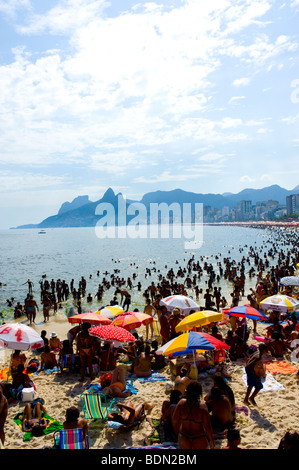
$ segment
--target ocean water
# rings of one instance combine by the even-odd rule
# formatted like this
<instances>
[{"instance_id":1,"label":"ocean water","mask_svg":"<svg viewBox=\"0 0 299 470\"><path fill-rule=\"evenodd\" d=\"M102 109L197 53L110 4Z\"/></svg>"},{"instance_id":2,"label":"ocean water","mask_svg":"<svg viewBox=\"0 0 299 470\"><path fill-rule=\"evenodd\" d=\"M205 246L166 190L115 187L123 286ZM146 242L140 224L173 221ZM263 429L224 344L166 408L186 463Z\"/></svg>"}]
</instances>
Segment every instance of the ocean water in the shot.
<instances>
[{"instance_id":1,"label":"ocean water","mask_svg":"<svg viewBox=\"0 0 299 470\"><path fill-rule=\"evenodd\" d=\"M8 321L12 316L13 309L8 308L7 299L13 298L23 304L28 290L26 282L29 278L34 284L33 295L40 306L40 281L45 274L48 280L64 279L68 284L73 278L76 289L82 276L87 280L87 293L96 294L98 285L104 277L109 280L112 273L126 279L136 273L137 277L133 283L134 287L139 280L142 286L141 293L136 288L132 290L132 309L136 307L143 308L145 303L143 291L152 281L157 282L157 274L165 275L171 267L176 273L179 267L185 268L189 259L194 256L195 261L199 260L201 265L206 261L214 266L218 274L217 263L225 257L233 259L238 263L244 255L246 258L250 245L260 252L271 247L271 233L267 230L233 226L203 226L203 243L199 249L189 250L185 248L184 240L179 238L162 239L98 238L94 228L65 228L47 229L45 234L39 234L37 229L11 230L0 231L1 253L0 276L0 313L3 321ZM83 299L82 306L87 310L96 311L100 306L109 304L115 291L113 287L104 293L102 301L86 305ZM232 285L228 282L221 280L220 285L224 294L229 301ZM62 306L66 316L73 305L72 297ZM199 285L204 291L207 278L203 277ZM247 281L246 288L254 286L255 280ZM190 288L189 295L194 298L194 291ZM151 276L145 274L151 268Z\"/></svg>"}]
</instances>

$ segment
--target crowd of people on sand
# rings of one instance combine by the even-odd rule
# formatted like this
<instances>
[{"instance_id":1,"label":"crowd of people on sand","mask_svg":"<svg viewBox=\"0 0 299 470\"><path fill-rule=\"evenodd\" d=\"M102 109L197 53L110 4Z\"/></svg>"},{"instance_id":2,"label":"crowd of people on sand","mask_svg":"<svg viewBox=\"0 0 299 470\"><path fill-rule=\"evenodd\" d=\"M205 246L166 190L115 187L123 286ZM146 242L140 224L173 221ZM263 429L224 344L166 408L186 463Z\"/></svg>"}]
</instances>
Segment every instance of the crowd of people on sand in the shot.
<instances>
[{"instance_id":1,"label":"crowd of people on sand","mask_svg":"<svg viewBox=\"0 0 299 470\"><path fill-rule=\"evenodd\" d=\"M244 297L252 307L258 308L262 299L279 292L299 297L291 288L281 288L279 280L283 277L295 275L299 259L297 231L272 231L268 249L245 247L239 249L240 253L247 248L247 255L243 254L239 262L227 257L221 261L221 255L215 257L217 268L201 256L196 262L194 255L186 261L186 267L170 268L165 276L161 275L153 261L153 267L146 270L146 280L156 273L157 281L151 281L144 291L144 313L151 315L155 320L146 327L145 338L132 329L135 340L116 347L91 335L89 331L91 324L86 321L70 328L65 339L58 338L57 333L51 332L49 339L45 329L41 333L45 345L35 352L41 356L36 365L40 370L58 368L62 371L67 357L69 369L80 376L80 381L85 382L87 373L91 381L96 379L101 385L106 396L127 399L118 403L118 411L109 414L109 419L123 423L132 423L139 410L130 400L131 391L127 390L125 369L118 364L125 357L130 366L130 372L141 378L149 377L153 371L161 371L170 364L163 355L157 353L158 348L179 335L175 328L186 314L178 307L169 312L166 306L160 303L163 298L174 294L191 295L198 300L201 293L204 303L199 309L220 312L225 308L235 308ZM165 441L175 443L179 449L214 449L216 439L219 435L227 440L224 449L240 449L241 436L235 421L235 403L234 394L226 375L216 375L210 391L204 398L201 383L191 375L190 365L186 364L174 379L169 399L164 402L161 409L160 429ZM294 339L299 339L298 317L295 312L284 314L270 310L267 337L259 347L250 345L249 336L257 333L257 321L253 320L250 327L245 319L230 316L225 331L217 322L194 330L207 332L227 345L226 362L233 362L239 359L244 359L248 387L244 392L244 404L257 407L256 398L262 387L266 372L263 356L266 352L276 358L282 358L292 349L291 344ZM87 292L87 281L83 276L75 289L73 278L69 286L64 280L50 281L44 276L40 284L40 291L44 322L48 322L51 309L56 312L59 305L72 296L77 306L78 314L82 311L81 301L92 302L92 294ZM16 350L11 359L10 370L12 381L0 382L0 440L5 444L5 423L8 407L16 399L22 387L34 387L26 354ZM120 305L127 313L131 307L135 288L141 293L142 285L137 280L137 273L125 280L116 269L109 279L106 271L95 295L98 301L102 300L104 292L114 292L110 305ZM23 429L29 429L38 436L44 428L43 415L45 408L39 399L31 406L26 405L22 417ZM19 301L15 307L15 319L26 315L30 324L34 323L39 306L33 295L33 283L28 278L28 293L23 307ZM64 429L82 428L86 437L88 433L88 422L80 417L80 410L74 406L66 410ZM288 431L281 439L279 449L298 448L299 433ZM222 294L220 284L223 279L232 285L231 299L227 300ZM246 291L246 282L248 278L256 280L255 287ZM209 352L215 364L223 364L223 358ZM206 289L198 288L205 274ZM144 403L147 410L152 406Z\"/></svg>"}]
</instances>

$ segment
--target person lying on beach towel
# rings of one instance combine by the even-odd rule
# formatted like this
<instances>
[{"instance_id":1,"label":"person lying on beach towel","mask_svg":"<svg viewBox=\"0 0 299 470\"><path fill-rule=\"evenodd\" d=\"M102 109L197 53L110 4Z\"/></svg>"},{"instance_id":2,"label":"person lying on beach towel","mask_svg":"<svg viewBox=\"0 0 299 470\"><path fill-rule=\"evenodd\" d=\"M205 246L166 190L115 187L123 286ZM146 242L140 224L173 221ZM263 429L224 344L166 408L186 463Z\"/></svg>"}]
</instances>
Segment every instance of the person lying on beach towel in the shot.
<instances>
[{"instance_id":1,"label":"person lying on beach towel","mask_svg":"<svg viewBox=\"0 0 299 470\"><path fill-rule=\"evenodd\" d=\"M63 430L63 426L56 420L50 416L44 411L43 410L38 419L42 419L45 420L46 425L42 431L40 435L45 435L59 430ZM19 412L14 418L14 422L18 425L21 430L24 431L23 428L23 412ZM25 430L25 432L23 436L23 441L29 441L34 435L31 430ZM28 405L34 406L37 402L37 400L42 401L41 399L34 400L36 401ZM37 410L37 414L39 414L38 412Z\"/></svg>"}]
</instances>

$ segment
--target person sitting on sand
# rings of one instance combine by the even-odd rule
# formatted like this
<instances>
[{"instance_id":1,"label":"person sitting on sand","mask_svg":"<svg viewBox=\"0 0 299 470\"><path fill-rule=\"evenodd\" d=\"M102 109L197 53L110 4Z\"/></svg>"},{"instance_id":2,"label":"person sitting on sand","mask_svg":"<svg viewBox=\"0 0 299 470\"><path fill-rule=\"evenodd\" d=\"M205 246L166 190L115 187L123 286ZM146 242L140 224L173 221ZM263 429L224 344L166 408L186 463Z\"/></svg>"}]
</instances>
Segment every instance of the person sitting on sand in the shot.
<instances>
[{"instance_id":1,"label":"person sitting on sand","mask_svg":"<svg viewBox=\"0 0 299 470\"><path fill-rule=\"evenodd\" d=\"M143 408L148 410L152 409L152 406L146 403L142 403L134 406L134 404L130 401L124 403L116 403L116 406L122 411L118 412L108 412L108 420L118 422L126 426L133 424L135 419Z\"/></svg>"},{"instance_id":2,"label":"person sitting on sand","mask_svg":"<svg viewBox=\"0 0 299 470\"><path fill-rule=\"evenodd\" d=\"M25 368L23 364L19 364L19 365L16 372L12 375L12 386L14 390L18 389L21 385L24 387L31 387L32 382L28 374L24 373Z\"/></svg>"},{"instance_id":3,"label":"person sitting on sand","mask_svg":"<svg viewBox=\"0 0 299 470\"><path fill-rule=\"evenodd\" d=\"M151 364L154 356L151 354L150 350L150 346L147 344L145 347L145 351L141 353L138 359L138 361L134 368L134 372L137 377L148 377L152 372Z\"/></svg>"},{"instance_id":4,"label":"person sitting on sand","mask_svg":"<svg viewBox=\"0 0 299 470\"><path fill-rule=\"evenodd\" d=\"M262 359L263 352L267 351L267 345L260 345L259 349L249 356L248 360L247 358L245 369L247 377L247 389L246 394L243 402L249 406L250 402L254 405L256 405L255 398L259 391L263 388L262 379L266 377L266 369ZM251 396L250 394L253 388L255 388Z\"/></svg>"},{"instance_id":5,"label":"person sitting on sand","mask_svg":"<svg viewBox=\"0 0 299 470\"><path fill-rule=\"evenodd\" d=\"M53 369L53 368L58 366L58 365L55 353L52 351L50 351L50 349L48 345L45 345L43 354L42 352L41 355L41 370L45 369L45 370L49 369Z\"/></svg>"},{"instance_id":6,"label":"person sitting on sand","mask_svg":"<svg viewBox=\"0 0 299 470\"><path fill-rule=\"evenodd\" d=\"M63 423L63 427L65 430L74 429L78 429L78 428L83 430L83 435L84 439L83 444L83 448L87 448L88 430L88 421L85 419L81 419L79 418L80 414L80 412L78 408L74 406L72 406L66 409L66 418L64 422Z\"/></svg>"},{"instance_id":7,"label":"person sitting on sand","mask_svg":"<svg viewBox=\"0 0 299 470\"><path fill-rule=\"evenodd\" d=\"M223 431L233 425L234 421L233 411L233 407L227 395L223 393L221 389L217 387L213 387L208 395L206 400L206 404L208 409L211 414L211 424L214 431L215 432Z\"/></svg>"},{"instance_id":8,"label":"person sitting on sand","mask_svg":"<svg viewBox=\"0 0 299 470\"><path fill-rule=\"evenodd\" d=\"M237 429L231 428L227 430L227 436L226 434L227 440L227 445L221 448L223 449L227 449L232 450L236 449L240 449L242 448L238 447L241 441L240 431Z\"/></svg>"},{"instance_id":9,"label":"person sitting on sand","mask_svg":"<svg viewBox=\"0 0 299 470\"><path fill-rule=\"evenodd\" d=\"M52 332L51 335L49 342L49 347L51 352L52 351L59 352L59 351L61 348L62 347L60 339L58 337L56 332Z\"/></svg>"},{"instance_id":10,"label":"person sitting on sand","mask_svg":"<svg viewBox=\"0 0 299 470\"><path fill-rule=\"evenodd\" d=\"M207 449L210 442L210 448L214 449L214 441L210 418L206 405L200 403L199 399L202 395L202 387L200 383L196 381L191 381L186 388L186 396L180 400L175 409L173 415L173 429L178 438L179 449Z\"/></svg>"},{"instance_id":11,"label":"person sitting on sand","mask_svg":"<svg viewBox=\"0 0 299 470\"><path fill-rule=\"evenodd\" d=\"M278 358L282 358L285 352L288 350L292 351L292 349L286 341L281 338L280 334L276 331L275 330L272 334L272 339L266 343L268 350L273 357Z\"/></svg>"},{"instance_id":12,"label":"person sitting on sand","mask_svg":"<svg viewBox=\"0 0 299 470\"><path fill-rule=\"evenodd\" d=\"M211 390L214 388L218 388L221 390L222 394L226 395L229 400L231 406L233 417L235 413L235 399L233 391L224 378L225 377L215 375L213 378L213 382L214 382L213 386ZM209 399L209 394L205 396L205 401Z\"/></svg>"},{"instance_id":13,"label":"person sitting on sand","mask_svg":"<svg viewBox=\"0 0 299 470\"><path fill-rule=\"evenodd\" d=\"M22 415L22 430L25 432L31 432L33 436L42 436L43 432L47 425L46 420L42 416L42 412L47 412L43 405L39 401L33 406L29 403L26 404L24 411Z\"/></svg>"},{"instance_id":14,"label":"person sitting on sand","mask_svg":"<svg viewBox=\"0 0 299 470\"><path fill-rule=\"evenodd\" d=\"M178 390L172 390L170 394L170 399L163 402L161 412L160 425L162 429L160 429L164 434L163 441L172 442L177 442L177 436L174 431L172 422L173 414L177 404L182 396L181 392Z\"/></svg>"},{"instance_id":15,"label":"person sitting on sand","mask_svg":"<svg viewBox=\"0 0 299 470\"><path fill-rule=\"evenodd\" d=\"M187 376L188 370L186 367L183 367L180 372L178 376L175 378L174 385L174 390L176 390L180 391L181 395L184 395L186 390L186 388L191 381Z\"/></svg>"},{"instance_id":16,"label":"person sitting on sand","mask_svg":"<svg viewBox=\"0 0 299 470\"><path fill-rule=\"evenodd\" d=\"M19 365L19 364L23 364L25 367L26 361L27 363L27 358L25 354L18 350L15 350L11 357L11 362L10 367L11 375L18 371L17 370Z\"/></svg>"},{"instance_id":17,"label":"person sitting on sand","mask_svg":"<svg viewBox=\"0 0 299 470\"><path fill-rule=\"evenodd\" d=\"M151 365L153 371L154 370L159 370L165 367L166 363L165 360L165 356L162 354L157 354L156 352L159 346L157 340L153 340L151 344L152 349L151 352L154 358L154 360Z\"/></svg>"},{"instance_id":18,"label":"person sitting on sand","mask_svg":"<svg viewBox=\"0 0 299 470\"><path fill-rule=\"evenodd\" d=\"M115 397L125 398L131 395L131 390L125 391L127 387L126 382L126 377L125 368L119 366L114 369L112 373L112 377L110 385L104 388L103 391L106 394L110 396Z\"/></svg>"}]
</instances>

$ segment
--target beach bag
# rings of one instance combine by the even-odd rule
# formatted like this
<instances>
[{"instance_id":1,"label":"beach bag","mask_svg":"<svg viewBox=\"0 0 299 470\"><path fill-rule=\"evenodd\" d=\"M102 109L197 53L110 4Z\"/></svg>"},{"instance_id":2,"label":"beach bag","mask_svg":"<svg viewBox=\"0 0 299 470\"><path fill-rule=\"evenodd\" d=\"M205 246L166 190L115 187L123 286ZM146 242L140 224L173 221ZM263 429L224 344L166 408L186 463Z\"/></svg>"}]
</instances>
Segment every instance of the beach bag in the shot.
<instances>
[{"instance_id":1,"label":"beach bag","mask_svg":"<svg viewBox=\"0 0 299 470\"><path fill-rule=\"evenodd\" d=\"M20 401L25 402L30 402L34 400L36 396L36 393L34 388L32 387L28 388L23 388L21 392L19 393L18 398Z\"/></svg>"},{"instance_id":2,"label":"beach bag","mask_svg":"<svg viewBox=\"0 0 299 470\"><path fill-rule=\"evenodd\" d=\"M38 359L31 359L28 364L27 367L27 373L33 373L37 371L39 367L39 363Z\"/></svg>"}]
</instances>

